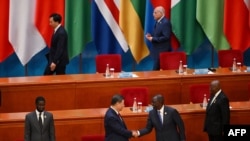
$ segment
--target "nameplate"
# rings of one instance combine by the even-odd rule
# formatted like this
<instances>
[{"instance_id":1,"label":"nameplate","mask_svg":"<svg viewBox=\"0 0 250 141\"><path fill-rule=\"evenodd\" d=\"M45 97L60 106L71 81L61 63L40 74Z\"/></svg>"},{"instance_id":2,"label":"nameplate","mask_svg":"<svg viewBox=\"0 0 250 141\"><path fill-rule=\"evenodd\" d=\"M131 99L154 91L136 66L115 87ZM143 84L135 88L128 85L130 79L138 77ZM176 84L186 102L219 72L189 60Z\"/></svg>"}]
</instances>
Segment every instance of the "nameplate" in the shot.
<instances>
[{"instance_id":1,"label":"nameplate","mask_svg":"<svg viewBox=\"0 0 250 141\"><path fill-rule=\"evenodd\" d=\"M118 74L120 75L117 77L122 78L132 78L133 77L133 73L129 72L123 72Z\"/></svg>"},{"instance_id":2,"label":"nameplate","mask_svg":"<svg viewBox=\"0 0 250 141\"><path fill-rule=\"evenodd\" d=\"M247 67L246 71L249 72L250 72L250 66L247 66Z\"/></svg>"},{"instance_id":3,"label":"nameplate","mask_svg":"<svg viewBox=\"0 0 250 141\"><path fill-rule=\"evenodd\" d=\"M196 69L194 70L194 74L208 74L208 71L210 71L206 68L202 69Z\"/></svg>"}]
</instances>

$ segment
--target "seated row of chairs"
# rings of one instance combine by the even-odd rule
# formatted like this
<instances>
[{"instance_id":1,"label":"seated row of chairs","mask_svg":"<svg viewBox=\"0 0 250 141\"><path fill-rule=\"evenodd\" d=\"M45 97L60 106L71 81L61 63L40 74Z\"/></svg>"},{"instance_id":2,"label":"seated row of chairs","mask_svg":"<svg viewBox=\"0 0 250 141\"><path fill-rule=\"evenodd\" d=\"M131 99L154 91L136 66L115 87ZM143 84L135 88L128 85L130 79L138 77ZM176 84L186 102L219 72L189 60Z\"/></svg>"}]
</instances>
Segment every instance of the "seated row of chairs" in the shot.
<instances>
[{"instance_id":1,"label":"seated row of chairs","mask_svg":"<svg viewBox=\"0 0 250 141\"><path fill-rule=\"evenodd\" d=\"M179 65L179 61L181 60L183 65L186 64L187 64L187 57L185 52L164 52L160 54L160 66L161 70L169 70L178 69ZM116 72L121 72L122 70L121 54L102 54L96 56L96 72L100 73L104 73L106 69L106 64L109 64L110 67L114 68L115 73ZM243 65L243 55L241 51L239 50L219 50L218 53L219 66L222 67L232 67L233 58L236 58L237 62L241 62Z\"/></svg>"}]
</instances>

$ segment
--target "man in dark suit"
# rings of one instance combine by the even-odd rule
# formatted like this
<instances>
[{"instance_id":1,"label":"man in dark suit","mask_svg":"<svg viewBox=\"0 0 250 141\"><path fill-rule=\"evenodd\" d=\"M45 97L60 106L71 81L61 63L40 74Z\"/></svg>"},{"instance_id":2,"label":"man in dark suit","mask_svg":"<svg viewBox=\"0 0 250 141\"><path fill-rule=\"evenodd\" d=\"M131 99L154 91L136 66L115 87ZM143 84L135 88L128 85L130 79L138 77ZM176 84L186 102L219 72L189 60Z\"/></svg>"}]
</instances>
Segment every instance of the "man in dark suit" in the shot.
<instances>
[{"instance_id":1,"label":"man in dark suit","mask_svg":"<svg viewBox=\"0 0 250 141\"><path fill-rule=\"evenodd\" d=\"M164 97L161 95L157 95L153 97L152 102L153 110L150 111L148 117L147 123L145 128L143 129L138 130L138 136L142 136L151 132L153 128L155 128L156 140L157 141L185 141L186 137L185 134L185 130L183 121L180 115L177 110L173 108L168 106L164 106Z\"/></svg>"},{"instance_id":2,"label":"man in dark suit","mask_svg":"<svg viewBox=\"0 0 250 141\"><path fill-rule=\"evenodd\" d=\"M153 46L151 50L151 55L154 61L153 71L154 70L159 70L160 68L160 59L159 57L161 52L163 52L172 51L170 38L172 30L171 29L171 24L169 20L165 18L165 11L163 7L161 6L159 6L154 9L154 11L153 16L156 21L152 36L150 33L147 33L145 37L150 41L151 41Z\"/></svg>"},{"instance_id":3,"label":"man in dark suit","mask_svg":"<svg viewBox=\"0 0 250 141\"><path fill-rule=\"evenodd\" d=\"M65 74L66 66L69 62L68 52L67 45L68 40L67 33L63 26L61 24L62 18L60 14L54 13L55 14L51 14L50 17L49 22L50 20L50 26L54 29L54 33L51 40L51 45L49 53L46 56L48 60L48 64L44 72L44 75L51 75L55 73L56 75Z\"/></svg>"},{"instance_id":4,"label":"man in dark suit","mask_svg":"<svg viewBox=\"0 0 250 141\"><path fill-rule=\"evenodd\" d=\"M210 86L210 90L211 96L206 109L206 113L204 125L204 131L207 132L209 139L209 141L223 141L223 135L224 125L228 125L230 122L230 115L229 100L222 90L221 91L220 82L217 80L215 80L211 82Z\"/></svg>"},{"instance_id":5,"label":"man in dark suit","mask_svg":"<svg viewBox=\"0 0 250 141\"><path fill-rule=\"evenodd\" d=\"M124 100L123 96L119 95L114 95L112 98L110 107L107 111L104 118L105 136L105 141L128 141L131 137L136 135L137 134L136 131L132 131L128 130L123 119L121 117L119 113L123 109L124 105Z\"/></svg>"},{"instance_id":6,"label":"man in dark suit","mask_svg":"<svg viewBox=\"0 0 250 141\"><path fill-rule=\"evenodd\" d=\"M44 97L40 97L40 96L36 98L35 102L36 106L36 110L27 114L25 118L25 133L24 135L25 141L55 141L55 131L53 115L52 113L45 111L44 112L45 106L45 101Z\"/></svg>"}]
</instances>

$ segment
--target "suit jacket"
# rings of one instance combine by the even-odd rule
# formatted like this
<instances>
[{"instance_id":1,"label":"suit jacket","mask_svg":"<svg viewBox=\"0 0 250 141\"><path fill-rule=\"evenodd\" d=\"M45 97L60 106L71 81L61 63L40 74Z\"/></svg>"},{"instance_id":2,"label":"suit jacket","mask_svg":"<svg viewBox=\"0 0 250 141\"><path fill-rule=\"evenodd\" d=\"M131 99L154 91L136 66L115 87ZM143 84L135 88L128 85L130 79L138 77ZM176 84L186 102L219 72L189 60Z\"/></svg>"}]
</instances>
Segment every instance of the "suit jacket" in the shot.
<instances>
[{"instance_id":1,"label":"suit jacket","mask_svg":"<svg viewBox=\"0 0 250 141\"><path fill-rule=\"evenodd\" d=\"M185 130L183 121L180 116L180 115L177 110L168 106L164 106L163 121L163 125L161 122L157 112L159 112L158 111L154 109L149 112L147 123L145 128L140 130L139 129L140 135L141 136L150 133L154 127L156 134L156 141L183 141L186 139L185 134Z\"/></svg>"},{"instance_id":2,"label":"suit jacket","mask_svg":"<svg viewBox=\"0 0 250 141\"><path fill-rule=\"evenodd\" d=\"M53 61L56 65L65 66L69 63L69 61L67 45L68 40L67 33L63 26L60 26L57 30L53 35L52 37L50 51L48 55L47 56L49 62L49 66Z\"/></svg>"},{"instance_id":3,"label":"suit jacket","mask_svg":"<svg viewBox=\"0 0 250 141\"><path fill-rule=\"evenodd\" d=\"M153 36L152 43L154 49L159 49L165 51L171 51L171 44L170 40L171 32L172 31L171 28L171 24L169 20L168 21L165 17L160 20L160 21L156 23L152 36Z\"/></svg>"},{"instance_id":4,"label":"suit jacket","mask_svg":"<svg viewBox=\"0 0 250 141\"><path fill-rule=\"evenodd\" d=\"M55 141L55 131L53 115L54 114L44 111L44 121L42 130L41 128L40 128L38 119L35 111L32 112L27 114L25 118L25 136L24 134L25 141Z\"/></svg>"},{"instance_id":5,"label":"suit jacket","mask_svg":"<svg viewBox=\"0 0 250 141\"><path fill-rule=\"evenodd\" d=\"M151 55L154 62L153 70L159 70L160 68L160 53L163 52L171 51L172 50L170 41L171 31L171 24L169 20L168 21L165 17L160 20L160 21L155 24L155 26L154 30L152 34L152 42Z\"/></svg>"},{"instance_id":6,"label":"suit jacket","mask_svg":"<svg viewBox=\"0 0 250 141\"><path fill-rule=\"evenodd\" d=\"M212 96L211 99L208 103L208 105L206 109L206 113L204 125L204 131L211 135L220 135L222 134L224 129L223 130L224 125L226 125L230 123L230 114L229 101L227 97L222 90L221 92L216 98L211 105L211 102L213 98Z\"/></svg>"},{"instance_id":7,"label":"suit jacket","mask_svg":"<svg viewBox=\"0 0 250 141\"><path fill-rule=\"evenodd\" d=\"M104 118L105 136L105 141L128 141L131 136L132 138L132 132L128 130L124 122L115 111L111 108L109 108L106 113Z\"/></svg>"}]
</instances>

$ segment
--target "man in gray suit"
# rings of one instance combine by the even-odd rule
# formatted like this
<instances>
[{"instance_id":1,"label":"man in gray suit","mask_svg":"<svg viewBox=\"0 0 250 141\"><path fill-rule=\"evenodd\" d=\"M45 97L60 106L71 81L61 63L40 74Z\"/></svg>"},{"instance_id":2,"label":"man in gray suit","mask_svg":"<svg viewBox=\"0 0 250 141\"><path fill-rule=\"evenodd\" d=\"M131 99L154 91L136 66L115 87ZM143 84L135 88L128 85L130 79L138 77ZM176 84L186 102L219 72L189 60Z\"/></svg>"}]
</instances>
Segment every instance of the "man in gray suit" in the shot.
<instances>
[{"instance_id":1,"label":"man in gray suit","mask_svg":"<svg viewBox=\"0 0 250 141\"><path fill-rule=\"evenodd\" d=\"M183 121L180 115L177 110L171 107L167 106L164 105L164 97L160 94L153 97L152 102L153 110L150 111L148 117L147 123L145 128L138 131L138 136L142 136L151 132L153 128L155 128L156 140L157 141L185 141L186 139L185 134L185 130Z\"/></svg>"},{"instance_id":2,"label":"man in gray suit","mask_svg":"<svg viewBox=\"0 0 250 141\"><path fill-rule=\"evenodd\" d=\"M55 131L53 115L52 113L45 111L44 112L45 106L45 98L40 96L36 98L35 102L36 106L36 110L27 114L25 118L25 133L24 135L25 141L55 141Z\"/></svg>"}]
</instances>

